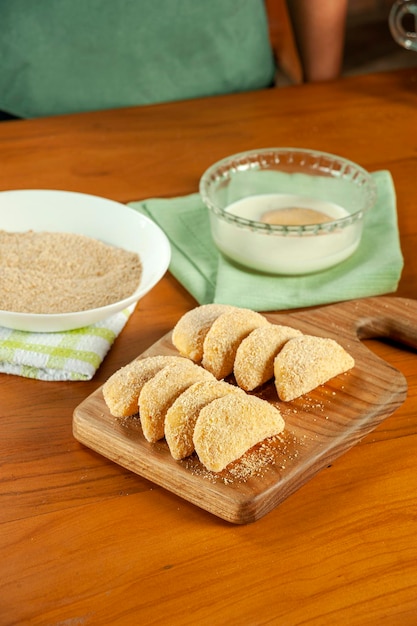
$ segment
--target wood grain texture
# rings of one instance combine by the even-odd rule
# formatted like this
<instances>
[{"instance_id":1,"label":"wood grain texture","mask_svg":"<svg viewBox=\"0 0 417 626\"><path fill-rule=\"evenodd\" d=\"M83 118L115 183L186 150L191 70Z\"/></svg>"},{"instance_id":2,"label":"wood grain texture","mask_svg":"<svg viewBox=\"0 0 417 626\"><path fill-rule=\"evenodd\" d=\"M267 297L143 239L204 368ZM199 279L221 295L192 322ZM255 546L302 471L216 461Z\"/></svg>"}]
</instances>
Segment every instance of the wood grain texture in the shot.
<instances>
[{"instance_id":1,"label":"wood grain texture","mask_svg":"<svg viewBox=\"0 0 417 626\"><path fill-rule=\"evenodd\" d=\"M142 624L184 626L199 623L212 626L328 625L354 626L415 626L417 607L417 540L415 531L417 504L417 361L415 348L399 344L395 338L373 339L380 323L363 321L359 334L365 347L407 378L408 395L396 411L354 446L254 524L235 525L225 521L80 444L72 435L73 410L95 392L114 371L145 351L171 331L178 318L197 304L170 273L142 300L91 382L48 383L6 375L0 375L0 568L0 625L79 624L97 626ZM415 209L417 124L417 69L410 70L344 79L331 84L309 85L154 106L0 124L0 189L43 188L74 190L105 196L122 202L153 196L170 196L197 192L200 173L215 160L237 151L271 145L305 147L338 153L360 163L370 170L390 169L395 183L401 244L405 265L395 297L417 299L417 214ZM383 331L402 336L401 320L391 320Z\"/></svg>"},{"instance_id":2,"label":"wood grain texture","mask_svg":"<svg viewBox=\"0 0 417 626\"><path fill-rule=\"evenodd\" d=\"M269 314L267 318L274 323L288 325L305 333L334 338L355 358L355 369L334 379L292 402L279 402L273 381L263 386L257 394L279 408L286 422L285 433L279 443L268 443L272 461L267 464L260 475L239 478L239 472L234 463L235 474L225 471L216 476L205 471L196 458L175 462L164 439L152 445L144 439L138 418L123 420L115 419L108 410L100 388L76 408L73 419L73 432L77 439L97 452L216 515L228 521L242 524L255 521L270 511L317 473L354 445L401 405L405 398L407 386L404 376L377 357L360 343L359 337L388 337L417 348L417 301L389 298L369 298L317 309L306 314ZM141 356L178 354L168 333Z\"/></svg>"}]
</instances>

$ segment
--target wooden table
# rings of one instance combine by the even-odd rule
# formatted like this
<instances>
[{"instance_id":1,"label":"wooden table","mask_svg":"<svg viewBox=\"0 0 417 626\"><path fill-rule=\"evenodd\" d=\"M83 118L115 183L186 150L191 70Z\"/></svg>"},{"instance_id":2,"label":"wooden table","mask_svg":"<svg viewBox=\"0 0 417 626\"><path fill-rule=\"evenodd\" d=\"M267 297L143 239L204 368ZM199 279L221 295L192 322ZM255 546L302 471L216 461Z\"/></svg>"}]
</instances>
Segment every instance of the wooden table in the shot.
<instances>
[{"instance_id":1,"label":"wooden table","mask_svg":"<svg viewBox=\"0 0 417 626\"><path fill-rule=\"evenodd\" d=\"M85 624L254 625L415 625L417 621L417 354L388 342L366 341L369 347L406 375L410 391L404 404L371 434L255 524L237 526L227 523L112 463L78 443L72 436L72 410L114 372L169 331L182 314L197 304L169 273L142 301L91 382L42 382L1 374L0 624ZM122 202L154 196L173 196L197 191L200 174L214 161L237 151L266 146L301 146L338 153L359 163L369 170L390 169L398 194L398 214L405 265L397 296L417 297L417 213L416 206L417 152L417 69L398 72L350 78L331 84L311 85L149 107L7 123L0 125L0 189L57 188L106 196Z\"/></svg>"}]
</instances>

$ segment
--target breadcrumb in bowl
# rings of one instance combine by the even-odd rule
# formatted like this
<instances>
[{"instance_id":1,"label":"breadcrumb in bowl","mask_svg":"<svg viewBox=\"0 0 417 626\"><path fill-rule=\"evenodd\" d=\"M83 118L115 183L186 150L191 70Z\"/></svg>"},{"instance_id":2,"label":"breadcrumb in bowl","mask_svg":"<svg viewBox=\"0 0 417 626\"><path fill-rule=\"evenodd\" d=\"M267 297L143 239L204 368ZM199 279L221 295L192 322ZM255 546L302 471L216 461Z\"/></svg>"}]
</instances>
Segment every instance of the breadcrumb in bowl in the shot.
<instances>
[{"instance_id":1,"label":"breadcrumb in bowl","mask_svg":"<svg viewBox=\"0 0 417 626\"><path fill-rule=\"evenodd\" d=\"M76 329L96 323L136 303L158 283L168 269L171 253L168 239L159 227L147 217L123 204L108 199L80 193L55 190L19 190L0 192L0 288L1 302L6 303L0 311L0 325L13 329L34 332L58 332ZM18 271L18 255L5 245L14 237L24 243L26 234L33 244L34 257L40 265L39 276L35 276L34 267L27 267L27 274ZM73 251L61 244L66 241L84 244L80 246L91 265L91 275L87 275L90 267L86 262L86 271L82 269L81 257L77 258ZM43 235L51 238L50 256L42 259L39 251ZM44 296L42 303L31 308L30 288ZM104 270L92 264L105 250L107 266ZM83 279L84 296L90 296L81 300L75 293ZM48 310L48 291L55 299ZM106 294L106 287L111 276L113 283ZM114 264L122 259L120 267ZM56 280L56 289L50 287ZM127 291L120 289L125 283ZM32 265L27 255L27 265ZM101 291L103 298L96 298ZM74 299L70 297L74 287Z\"/></svg>"}]
</instances>

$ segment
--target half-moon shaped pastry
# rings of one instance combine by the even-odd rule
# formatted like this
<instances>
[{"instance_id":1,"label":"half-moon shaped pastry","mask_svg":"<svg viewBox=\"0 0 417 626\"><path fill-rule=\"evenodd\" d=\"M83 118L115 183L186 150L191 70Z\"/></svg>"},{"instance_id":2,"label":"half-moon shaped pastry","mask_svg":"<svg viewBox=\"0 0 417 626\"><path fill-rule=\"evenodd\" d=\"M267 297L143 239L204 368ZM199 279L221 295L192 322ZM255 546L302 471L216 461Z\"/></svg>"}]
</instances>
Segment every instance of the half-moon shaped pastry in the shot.
<instances>
[{"instance_id":1,"label":"half-moon shaped pastry","mask_svg":"<svg viewBox=\"0 0 417 626\"><path fill-rule=\"evenodd\" d=\"M138 398L143 385L159 371L168 364L179 361L187 361L184 357L164 355L137 359L116 371L104 384L102 390L105 402L111 414L116 417L128 417L138 413Z\"/></svg>"},{"instance_id":2,"label":"half-moon shaped pastry","mask_svg":"<svg viewBox=\"0 0 417 626\"><path fill-rule=\"evenodd\" d=\"M139 409L139 415L144 436L150 442L155 442L164 437L164 424L167 411L178 396L194 383L200 380L214 380L210 373L188 359L183 358L182 361L165 367L143 385L139 397L138 405Z\"/></svg>"},{"instance_id":3,"label":"half-moon shaped pastry","mask_svg":"<svg viewBox=\"0 0 417 626\"><path fill-rule=\"evenodd\" d=\"M274 376L274 360L276 356L288 339L302 334L301 331L282 325L269 324L255 329L242 341L237 350L234 365L234 374L237 385L246 391L251 391L264 384Z\"/></svg>"},{"instance_id":4,"label":"half-moon shaped pastry","mask_svg":"<svg viewBox=\"0 0 417 626\"><path fill-rule=\"evenodd\" d=\"M221 379L231 374L233 370L236 352L243 339L256 328L270 324L267 319L259 313L248 309L237 309L222 314L214 321L205 338L203 346L203 351L202 366L213 374L217 379Z\"/></svg>"},{"instance_id":5,"label":"half-moon shaped pastry","mask_svg":"<svg viewBox=\"0 0 417 626\"><path fill-rule=\"evenodd\" d=\"M195 383L188 388L178 397L167 411L165 419L165 437L172 455L174 459L179 460L192 454L194 450L193 436L195 424L201 409L214 400L230 393L244 393L241 389L226 382L217 380L207 381L203 380Z\"/></svg>"},{"instance_id":6,"label":"half-moon shaped pastry","mask_svg":"<svg viewBox=\"0 0 417 626\"><path fill-rule=\"evenodd\" d=\"M220 304L206 304L195 308L187 312L179 319L173 330L172 337L172 341L174 345L181 354L197 363L201 361L203 354L203 342L208 331L215 320L222 314L233 309L232 305Z\"/></svg>"},{"instance_id":7,"label":"half-moon shaped pastry","mask_svg":"<svg viewBox=\"0 0 417 626\"><path fill-rule=\"evenodd\" d=\"M303 335L289 340L275 358L274 365L275 384L279 398L284 401L290 401L308 392L325 383L332 378L349 370L354 366L354 359L342 346L332 339L307 335Z\"/></svg>"},{"instance_id":8,"label":"half-moon shaped pastry","mask_svg":"<svg viewBox=\"0 0 417 626\"><path fill-rule=\"evenodd\" d=\"M258 443L283 431L285 424L279 410L265 400L246 394L230 394L213 401L201 410L195 426L193 438L195 449L202 464L210 471L219 472L232 462L238 459L247 451Z\"/></svg>"}]
</instances>

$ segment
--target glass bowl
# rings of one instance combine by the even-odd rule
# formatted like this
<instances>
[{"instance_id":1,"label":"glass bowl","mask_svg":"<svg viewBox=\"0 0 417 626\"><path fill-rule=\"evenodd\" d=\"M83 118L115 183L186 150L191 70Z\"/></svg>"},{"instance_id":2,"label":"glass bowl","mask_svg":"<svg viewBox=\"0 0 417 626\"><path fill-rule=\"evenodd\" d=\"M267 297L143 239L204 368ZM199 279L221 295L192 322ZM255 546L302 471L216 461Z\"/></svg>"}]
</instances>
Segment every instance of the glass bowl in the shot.
<instances>
[{"instance_id":1,"label":"glass bowl","mask_svg":"<svg viewBox=\"0 0 417 626\"><path fill-rule=\"evenodd\" d=\"M323 270L342 262L355 252L360 243L365 215L375 204L376 188L370 173L355 163L339 156L318 151L294 148L270 148L244 152L230 156L214 164L205 171L200 180L200 194L209 211L212 237L218 249L227 257L238 264L261 272L286 275L303 275ZM271 213L281 223L267 223L264 216ZM285 208L288 222L282 224L279 210ZM319 219L324 215L326 222Z\"/></svg>"}]
</instances>

